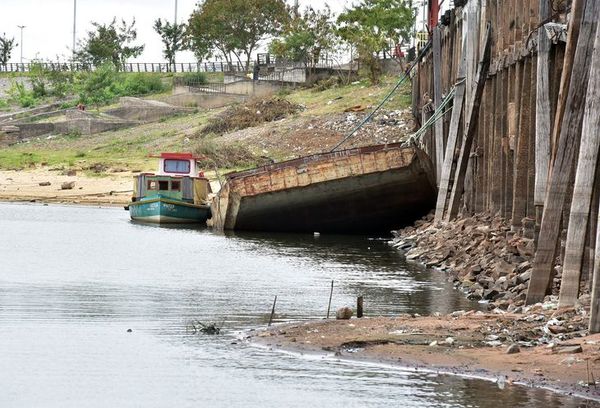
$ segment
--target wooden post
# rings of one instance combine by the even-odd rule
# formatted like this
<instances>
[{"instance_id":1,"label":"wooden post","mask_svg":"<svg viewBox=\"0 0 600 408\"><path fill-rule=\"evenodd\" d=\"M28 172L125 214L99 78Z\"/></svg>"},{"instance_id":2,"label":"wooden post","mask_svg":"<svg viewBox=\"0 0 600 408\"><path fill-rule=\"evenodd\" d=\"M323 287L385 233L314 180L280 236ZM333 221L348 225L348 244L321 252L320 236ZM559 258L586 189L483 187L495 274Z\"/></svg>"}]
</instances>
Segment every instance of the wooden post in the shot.
<instances>
[{"instance_id":1,"label":"wooden post","mask_svg":"<svg viewBox=\"0 0 600 408\"><path fill-rule=\"evenodd\" d=\"M595 181L596 170L598 165L598 157L600 146L600 140L598 136L600 132L600 49L600 30L597 30L594 55L591 64L589 82L587 90L586 107L583 121L580 146L567 234L565 257L563 267L562 283L560 289L559 306L570 306L574 305L578 297L585 247L587 227Z\"/></svg>"},{"instance_id":2,"label":"wooden post","mask_svg":"<svg viewBox=\"0 0 600 408\"><path fill-rule=\"evenodd\" d=\"M331 284L331 286L329 300L328 305L327 314L326 318L329 319L330 312L330 308L332 299L333 288L334 286L334 282L332 279Z\"/></svg>"},{"instance_id":3,"label":"wooden post","mask_svg":"<svg viewBox=\"0 0 600 408\"><path fill-rule=\"evenodd\" d=\"M432 46L433 60L433 89L435 110L442 104L442 92L441 73L442 69L440 29L436 26L433 30ZM442 166L444 159L444 140L443 121L438 119L435 123L435 157L436 179L436 184L439 185L441 178Z\"/></svg>"},{"instance_id":4,"label":"wooden post","mask_svg":"<svg viewBox=\"0 0 600 408\"><path fill-rule=\"evenodd\" d=\"M581 136L581 127L585 101L588 78L600 4L594 0L580 0L585 4L579 32L579 37L573 61L565 61L565 66L572 66L571 78L568 93L566 100L556 155L549 179L537 248L526 300L527 305L543 301L544 297L551 287L552 281L555 252L559 237L563 209L573 170Z\"/></svg>"},{"instance_id":5,"label":"wooden post","mask_svg":"<svg viewBox=\"0 0 600 408\"><path fill-rule=\"evenodd\" d=\"M357 299L357 318L362 318L363 316L363 296L358 296Z\"/></svg>"},{"instance_id":6,"label":"wooden post","mask_svg":"<svg viewBox=\"0 0 600 408\"><path fill-rule=\"evenodd\" d=\"M446 217L447 221L453 219L458 213L460 198L464 189L464 181L465 175L475 131L477 127L477 122L481 100L488 73L490 62L490 39L491 27L488 23L484 41L486 45L480 60L475 82L473 96L470 100L465 113L465 130L459 158L456 167L455 175Z\"/></svg>"},{"instance_id":7,"label":"wooden post","mask_svg":"<svg viewBox=\"0 0 600 408\"><path fill-rule=\"evenodd\" d=\"M597 30L596 34L594 55L591 67L587 98L586 102L587 106L583 126L583 132L598 135L600 132L600 30ZM590 316L589 330L591 334L600 332L600 253L600 236L596 235L594 263L594 269L592 281ZM598 233L600 235L600 222L596 221ZM600 216L600 209L598 212Z\"/></svg>"},{"instance_id":8,"label":"wooden post","mask_svg":"<svg viewBox=\"0 0 600 408\"><path fill-rule=\"evenodd\" d=\"M536 225L541 224L541 218L546 192L549 168L549 162L551 150L551 118L550 95L550 76L549 72L550 60L549 55L551 44L550 40L541 27L538 31L538 52L536 68L537 73L536 92L536 117L535 121L536 125L535 142L535 177L534 200L536 211ZM540 0L539 5L539 20L544 20L550 16L550 8L549 1L545 0Z\"/></svg>"},{"instance_id":9,"label":"wooden post","mask_svg":"<svg viewBox=\"0 0 600 408\"><path fill-rule=\"evenodd\" d=\"M272 309L269 320L268 326L271 326L272 322L275 312L276 303L277 299L277 295L275 295L273 305L272 304Z\"/></svg>"},{"instance_id":10,"label":"wooden post","mask_svg":"<svg viewBox=\"0 0 600 408\"><path fill-rule=\"evenodd\" d=\"M512 226L516 229L520 228L522 224L522 219L526 217L527 209L527 181L529 141L530 123L529 124L530 110L530 93L531 89L529 81L531 74L531 61L525 60L522 66L522 83L518 85L517 98L520 93L520 109L518 109L520 116L518 126L515 155L515 165L513 183Z\"/></svg>"},{"instance_id":11,"label":"wooden post","mask_svg":"<svg viewBox=\"0 0 600 408\"><path fill-rule=\"evenodd\" d=\"M454 98L445 156L439 185L434 221L438 222L443 219L446 207L446 203L450 186L450 181L457 143L458 139L459 127L462 114L465 96L466 86L465 74L466 70L466 37L463 32L462 45L462 52L459 65L457 81Z\"/></svg>"}]
</instances>

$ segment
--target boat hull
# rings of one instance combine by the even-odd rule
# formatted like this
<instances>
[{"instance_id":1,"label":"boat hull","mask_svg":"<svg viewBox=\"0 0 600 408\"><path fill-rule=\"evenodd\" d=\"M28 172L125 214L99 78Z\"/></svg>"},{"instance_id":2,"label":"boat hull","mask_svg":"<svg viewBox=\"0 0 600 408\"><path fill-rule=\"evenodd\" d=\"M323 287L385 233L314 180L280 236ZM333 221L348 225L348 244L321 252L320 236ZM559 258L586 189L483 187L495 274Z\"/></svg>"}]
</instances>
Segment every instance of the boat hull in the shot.
<instances>
[{"instance_id":1,"label":"boat hull","mask_svg":"<svg viewBox=\"0 0 600 408\"><path fill-rule=\"evenodd\" d=\"M205 223L211 216L210 206L206 205L196 205L189 203L158 197L159 198L144 199L130 203L129 208L131 219L136 221L162 224L183 223Z\"/></svg>"},{"instance_id":2,"label":"boat hull","mask_svg":"<svg viewBox=\"0 0 600 408\"><path fill-rule=\"evenodd\" d=\"M430 211L435 204L436 190L432 180L431 162L418 149L391 145L356 149L334 154L320 155L230 176L227 183L213 202L214 226L223 229L258 231L340 233L383 233L410 224Z\"/></svg>"}]
</instances>

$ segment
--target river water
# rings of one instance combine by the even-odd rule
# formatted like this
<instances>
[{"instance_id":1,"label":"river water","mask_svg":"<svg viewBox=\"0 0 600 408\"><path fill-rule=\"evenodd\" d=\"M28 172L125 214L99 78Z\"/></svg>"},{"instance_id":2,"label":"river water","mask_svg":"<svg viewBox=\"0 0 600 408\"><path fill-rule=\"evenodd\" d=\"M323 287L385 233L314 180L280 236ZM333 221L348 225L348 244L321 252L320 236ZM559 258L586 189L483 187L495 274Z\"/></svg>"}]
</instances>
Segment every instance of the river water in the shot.
<instances>
[{"instance_id":1,"label":"river water","mask_svg":"<svg viewBox=\"0 0 600 408\"><path fill-rule=\"evenodd\" d=\"M524 387L508 387L503 390L489 382L365 364L297 356L258 348L235 340L240 331L266 325L274 295L278 295L276 322L325 317L331 279L335 281L332 308L354 303L357 295L364 295L366 316L387 315L404 312L427 313L451 311L475 307L449 286L443 275L406 264L383 240L356 237L289 235L221 235L197 228L170 228L133 224L124 210L85 207L0 204L0 407L424 407L571 407L588 406L585 401ZM187 328L193 320L223 324L225 333L219 336L195 335Z\"/></svg>"}]
</instances>

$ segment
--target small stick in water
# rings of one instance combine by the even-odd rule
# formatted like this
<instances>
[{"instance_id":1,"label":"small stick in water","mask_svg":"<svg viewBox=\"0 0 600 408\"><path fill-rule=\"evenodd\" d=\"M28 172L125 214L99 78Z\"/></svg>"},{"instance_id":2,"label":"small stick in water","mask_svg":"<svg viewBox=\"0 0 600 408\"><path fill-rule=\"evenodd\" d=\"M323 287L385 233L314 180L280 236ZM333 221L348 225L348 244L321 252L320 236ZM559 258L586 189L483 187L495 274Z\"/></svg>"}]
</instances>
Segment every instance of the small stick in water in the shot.
<instances>
[{"instance_id":1,"label":"small stick in water","mask_svg":"<svg viewBox=\"0 0 600 408\"><path fill-rule=\"evenodd\" d=\"M275 311L275 308L277 299L277 295L276 294L274 300L270 317L269 321L268 326L271 326Z\"/></svg>"},{"instance_id":2,"label":"small stick in water","mask_svg":"<svg viewBox=\"0 0 600 408\"><path fill-rule=\"evenodd\" d=\"M363 296L358 296L357 299L357 318L362 318L363 316Z\"/></svg>"},{"instance_id":3,"label":"small stick in water","mask_svg":"<svg viewBox=\"0 0 600 408\"><path fill-rule=\"evenodd\" d=\"M327 313L327 317L326 317L328 320L330 313L330 309L332 298L333 289L334 285L334 281L332 279L331 283L331 287L328 306Z\"/></svg>"}]
</instances>

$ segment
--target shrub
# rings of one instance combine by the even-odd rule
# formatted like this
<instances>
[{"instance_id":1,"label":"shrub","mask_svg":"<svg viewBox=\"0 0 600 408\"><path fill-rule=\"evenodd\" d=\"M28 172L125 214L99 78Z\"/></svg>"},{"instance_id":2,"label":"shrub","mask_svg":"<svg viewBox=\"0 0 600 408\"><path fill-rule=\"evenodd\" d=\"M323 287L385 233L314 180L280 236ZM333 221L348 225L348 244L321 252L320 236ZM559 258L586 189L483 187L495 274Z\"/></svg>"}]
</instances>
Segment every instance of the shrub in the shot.
<instances>
[{"instance_id":1,"label":"shrub","mask_svg":"<svg viewBox=\"0 0 600 408\"><path fill-rule=\"evenodd\" d=\"M313 91L318 92L337 87L340 83L340 78L337 76L331 76L331 77L324 79L321 80L316 83L313 88Z\"/></svg>"},{"instance_id":2,"label":"shrub","mask_svg":"<svg viewBox=\"0 0 600 408\"><path fill-rule=\"evenodd\" d=\"M224 168L246 167L255 166L259 158L254 155L246 146L239 143L229 144L220 144L211 139L203 139L195 147L194 152L204 158L198 161L202 167L211 169L215 167Z\"/></svg>"},{"instance_id":3,"label":"shrub","mask_svg":"<svg viewBox=\"0 0 600 408\"><path fill-rule=\"evenodd\" d=\"M202 72L187 72L189 73L185 73L180 77L184 79L183 80L184 85L188 86L192 86L196 85L205 84L208 82L207 79L206 74Z\"/></svg>"},{"instance_id":4,"label":"shrub","mask_svg":"<svg viewBox=\"0 0 600 408\"><path fill-rule=\"evenodd\" d=\"M27 89L23 83L18 81L14 81L11 85L8 91L10 98L13 102L18 103L22 107L26 108L34 106L37 102L35 97L33 91Z\"/></svg>"},{"instance_id":5,"label":"shrub","mask_svg":"<svg viewBox=\"0 0 600 408\"><path fill-rule=\"evenodd\" d=\"M117 87L119 96L134 95L144 95L146 94L164 92L165 87L160 77L155 75L149 75L142 73L133 73L131 74L120 74Z\"/></svg>"},{"instance_id":6,"label":"shrub","mask_svg":"<svg viewBox=\"0 0 600 408\"><path fill-rule=\"evenodd\" d=\"M82 74L77 80L80 102L99 106L108 104L118 97L123 96L137 96L164 91L165 87L160 77L155 75L150 75L142 73L117 73L111 64L105 64L92 72Z\"/></svg>"}]
</instances>

